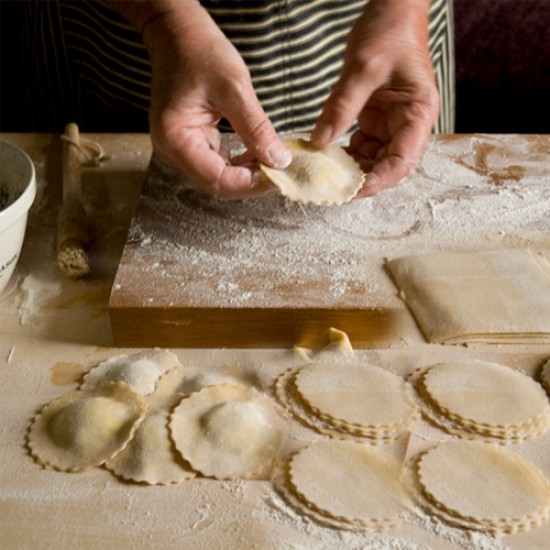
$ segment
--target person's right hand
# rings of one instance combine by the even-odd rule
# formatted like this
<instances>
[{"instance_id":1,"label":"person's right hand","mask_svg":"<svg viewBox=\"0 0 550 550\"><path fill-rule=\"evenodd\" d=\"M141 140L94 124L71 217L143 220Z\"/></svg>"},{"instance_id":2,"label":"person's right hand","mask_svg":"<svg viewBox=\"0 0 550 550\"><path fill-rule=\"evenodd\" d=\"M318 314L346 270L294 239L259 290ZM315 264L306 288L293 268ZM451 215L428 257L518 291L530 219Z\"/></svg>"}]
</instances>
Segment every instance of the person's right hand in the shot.
<instances>
[{"instance_id":1,"label":"person's right hand","mask_svg":"<svg viewBox=\"0 0 550 550\"><path fill-rule=\"evenodd\" d=\"M428 46L429 0L370 0L349 34L342 73L326 102L312 135L313 144L321 147L335 140L349 130L356 119L359 127L351 136L348 151L360 164L366 175L365 184L356 197L371 196L396 184L416 167L428 144L432 128L437 119L439 111L439 98Z\"/></svg>"},{"instance_id":2,"label":"person's right hand","mask_svg":"<svg viewBox=\"0 0 550 550\"><path fill-rule=\"evenodd\" d=\"M263 110L254 91L249 72L241 56L198 2L180 1L174 3L165 1L160 12L149 18L142 29L144 41L150 53L152 73L150 128L154 152L163 161L187 174L196 186L208 194L220 198L241 198L258 196L272 189L257 173L253 164L242 164L242 160L230 159L228 153L221 148L221 136L216 127L221 117L228 120L247 148L246 159L260 162L276 168L285 168L292 159Z\"/></svg>"}]
</instances>

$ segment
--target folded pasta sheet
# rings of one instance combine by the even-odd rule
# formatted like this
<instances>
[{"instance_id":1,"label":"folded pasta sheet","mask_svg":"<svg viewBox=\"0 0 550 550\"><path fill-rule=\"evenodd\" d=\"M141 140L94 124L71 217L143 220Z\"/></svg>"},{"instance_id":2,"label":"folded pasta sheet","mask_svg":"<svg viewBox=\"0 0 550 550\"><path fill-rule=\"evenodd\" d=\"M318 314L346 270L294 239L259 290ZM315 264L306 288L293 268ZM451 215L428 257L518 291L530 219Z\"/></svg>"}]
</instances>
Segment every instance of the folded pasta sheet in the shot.
<instances>
[{"instance_id":1,"label":"folded pasta sheet","mask_svg":"<svg viewBox=\"0 0 550 550\"><path fill-rule=\"evenodd\" d=\"M467 253L436 253L407 256L388 261L387 265L404 299L429 342L451 344L543 344L550 343L550 263L547 257L526 249L505 250Z\"/></svg>"}]
</instances>

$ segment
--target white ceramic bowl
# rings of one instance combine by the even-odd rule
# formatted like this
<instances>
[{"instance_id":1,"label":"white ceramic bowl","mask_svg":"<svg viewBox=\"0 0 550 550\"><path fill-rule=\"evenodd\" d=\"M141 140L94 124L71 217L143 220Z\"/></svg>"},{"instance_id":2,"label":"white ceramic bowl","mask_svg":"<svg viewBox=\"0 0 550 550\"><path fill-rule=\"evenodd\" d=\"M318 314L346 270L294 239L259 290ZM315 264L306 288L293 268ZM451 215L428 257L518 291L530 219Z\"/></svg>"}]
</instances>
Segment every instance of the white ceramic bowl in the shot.
<instances>
[{"instance_id":1,"label":"white ceramic bowl","mask_svg":"<svg viewBox=\"0 0 550 550\"><path fill-rule=\"evenodd\" d=\"M0 140L0 294L5 289L13 273L20 255L26 228L28 213L36 194L36 182L34 166L29 156L18 147Z\"/></svg>"}]
</instances>

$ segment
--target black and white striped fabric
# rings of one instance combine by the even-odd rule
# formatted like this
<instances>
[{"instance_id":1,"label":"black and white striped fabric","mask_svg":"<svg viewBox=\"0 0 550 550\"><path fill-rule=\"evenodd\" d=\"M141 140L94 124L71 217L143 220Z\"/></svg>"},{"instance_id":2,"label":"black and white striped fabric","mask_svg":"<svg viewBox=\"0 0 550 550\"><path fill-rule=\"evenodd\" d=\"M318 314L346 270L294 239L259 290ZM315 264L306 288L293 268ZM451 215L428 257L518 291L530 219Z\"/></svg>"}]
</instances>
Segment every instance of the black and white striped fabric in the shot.
<instances>
[{"instance_id":1,"label":"black and white striped fabric","mask_svg":"<svg viewBox=\"0 0 550 550\"><path fill-rule=\"evenodd\" d=\"M60 131L68 120L76 120L84 131L147 131L150 73L147 53L138 34L107 6L98 1L58 1L28 1L28 31L24 44L33 54L29 57L30 69L40 84L31 90L29 99L36 108L36 130ZM242 55L251 73L255 90L264 109L278 131L311 132L326 98L340 73L347 35L367 0L202 0L202 4ZM440 117L435 127L435 132L452 133L454 129L454 72L451 0L432 0L430 15L430 49L442 101Z\"/></svg>"},{"instance_id":2,"label":"black and white striped fabric","mask_svg":"<svg viewBox=\"0 0 550 550\"><path fill-rule=\"evenodd\" d=\"M365 5L365 0L320 0L313 2L306 0L254 2L237 2L240 7L237 14L228 8L232 1L218 2L214 0L202 2L219 26L238 49L250 69L254 88L263 107L276 128L282 131L310 131L319 115L324 102L340 73L347 34Z\"/></svg>"}]
</instances>

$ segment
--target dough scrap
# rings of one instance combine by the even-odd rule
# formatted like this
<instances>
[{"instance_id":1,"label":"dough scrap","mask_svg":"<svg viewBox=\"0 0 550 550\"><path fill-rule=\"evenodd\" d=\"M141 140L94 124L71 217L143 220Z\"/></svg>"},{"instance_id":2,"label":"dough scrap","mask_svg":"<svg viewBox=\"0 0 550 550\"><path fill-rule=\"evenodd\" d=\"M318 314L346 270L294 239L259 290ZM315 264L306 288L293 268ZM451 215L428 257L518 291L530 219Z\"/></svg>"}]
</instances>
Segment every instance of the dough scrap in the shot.
<instances>
[{"instance_id":1,"label":"dough scrap","mask_svg":"<svg viewBox=\"0 0 550 550\"><path fill-rule=\"evenodd\" d=\"M343 331L332 327L328 329L303 340L300 344L294 347L296 357L300 359L310 360L314 356L318 354L335 353L344 356L352 356L354 352L349 336Z\"/></svg>"},{"instance_id":2,"label":"dough scrap","mask_svg":"<svg viewBox=\"0 0 550 550\"><path fill-rule=\"evenodd\" d=\"M124 354L110 358L96 366L85 376L80 389L84 390L94 388L106 383L118 381L126 383L139 393L145 395L152 394L159 378L168 371L181 365L176 355L168 350L155 348L155 349L137 353L129 356Z\"/></svg>"},{"instance_id":3,"label":"dough scrap","mask_svg":"<svg viewBox=\"0 0 550 550\"><path fill-rule=\"evenodd\" d=\"M168 427L168 411L160 411L146 417L140 424L135 433L133 438L123 450L105 462L105 466L115 474L125 479L152 485L156 484L163 485L177 483L195 477L196 473L184 462L176 451L170 438Z\"/></svg>"},{"instance_id":4,"label":"dough scrap","mask_svg":"<svg viewBox=\"0 0 550 550\"><path fill-rule=\"evenodd\" d=\"M550 513L550 482L536 466L516 453L486 442L457 440L441 444L429 450L421 456L418 462L418 480L422 491L441 516L456 518L459 525L490 531L499 534L526 530L548 520Z\"/></svg>"},{"instance_id":5,"label":"dough scrap","mask_svg":"<svg viewBox=\"0 0 550 550\"><path fill-rule=\"evenodd\" d=\"M484 361L455 361L434 365L422 376L421 383L430 400L449 418L465 427L474 429L484 427L509 431L515 428L519 430L535 423L543 417L550 419L550 404L546 395L540 386L531 378L506 366Z\"/></svg>"},{"instance_id":6,"label":"dough scrap","mask_svg":"<svg viewBox=\"0 0 550 550\"><path fill-rule=\"evenodd\" d=\"M183 398L172 414L169 425L173 441L184 459L190 463L193 468L205 475L220 479L252 478L261 479L271 475L276 459L285 439L286 427L284 420L276 411L272 400L251 387L233 384L216 384Z\"/></svg>"},{"instance_id":7,"label":"dough scrap","mask_svg":"<svg viewBox=\"0 0 550 550\"><path fill-rule=\"evenodd\" d=\"M381 528L393 526L412 510L413 504L402 465L390 454L354 441L328 440L314 443L296 453L292 458L289 465L289 486L299 499L316 513L363 528Z\"/></svg>"},{"instance_id":8,"label":"dough scrap","mask_svg":"<svg viewBox=\"0 0 550 550\"><path fill-rule=\"evenodd\" d=\"M530 250L515 249L470 253L435 253L402 257L388 262L388 267L403 297L429 342L449 344L550 344L550 264L547 258Z\"/></svg>"},{"instance_id":9,"label":"dough scrap","mask_svg":"<svg viewBox=\"0 0 550 550\"><path fill-rule=\"evenodd\" d=\"M33 421L28 436L28 445L32 455L40 464L62 471L76 472L99 466L122 450L133 437L134 432L146 413L146 405L141 396L135 392L127 385L121 382L114 382L89 390L78 390L65 395L46 405Z\"/></svg>"},{"instance_id":10,"label":"dough scrap","mask_svg":"<svg viewBox=\"0 0 550 550\"><path fill-rule=\"evenodd\" d=\"M365 175L356 161L345 151L339 145L331 144L322 149L315 148L310 142L302 139L292 139L285 142L286 148L292 152L293 158L292 163L284 170L275 169L264 165L260 166L261 171L279 188L282 194L291 200L303 203L310 203L318 205L339 205L348 202L356 195L363 185L365 179Z\"/></svg>"},{"instance_id":11,"label":"dough scrap","mask_svg":"<svg viewBox=\"0 0 550 550\"><path fill-rule=\"evenodd\" d=\"M368 364L326 362L312 364L305 367L296 374L295 383L298 393L317 415L335 425L346 426L362 429L390 430L407 426L415 418L417 407L411 387L403 378L385 369Z\"/></svg>"}]
</instances>

